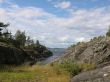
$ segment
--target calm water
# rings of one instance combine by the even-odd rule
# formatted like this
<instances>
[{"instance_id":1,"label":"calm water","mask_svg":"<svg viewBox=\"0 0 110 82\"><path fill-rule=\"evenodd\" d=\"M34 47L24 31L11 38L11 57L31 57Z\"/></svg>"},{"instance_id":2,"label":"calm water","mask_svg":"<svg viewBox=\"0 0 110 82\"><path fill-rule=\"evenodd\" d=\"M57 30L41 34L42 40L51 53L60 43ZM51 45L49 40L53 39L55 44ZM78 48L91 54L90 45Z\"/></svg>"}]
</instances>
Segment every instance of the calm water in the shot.
<instances>
[{"instance_id":1,"label":"calm water","mask_svg":"<svg viewBox=\"0 0 110 82\"><path fill-rule=\"evenodd\" d=\"M45 64L50 63L56 60L62 56L65 50L64 48L51 48L49 49L53 52L53 56L52 56L48 58L44 61L42 62Z\"/></svg>"}]
</instances>

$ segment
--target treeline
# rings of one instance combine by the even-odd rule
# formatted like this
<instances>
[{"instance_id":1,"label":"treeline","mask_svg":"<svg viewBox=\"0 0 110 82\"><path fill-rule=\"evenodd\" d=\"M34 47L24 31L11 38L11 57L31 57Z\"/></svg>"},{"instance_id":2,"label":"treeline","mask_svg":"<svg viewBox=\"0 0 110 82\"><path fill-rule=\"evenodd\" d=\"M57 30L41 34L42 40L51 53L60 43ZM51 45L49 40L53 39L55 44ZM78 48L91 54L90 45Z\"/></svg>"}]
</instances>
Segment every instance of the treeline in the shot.
<instances>
[{"instance_id":1,"label":"treeline","mask_svg":"<svg viewBox=\"0 0 110 82\"><path fill-rule=\"evenodd\" d=\"M5 24L1 22L0 23L0 42L4 42L8 44L12 45L18 48L32 48L36 46L34 45L41 45L37 39L36 43L34 40L29 37L31 36L27 36L24 30L24 32L23 32L19 30L16 30L18 31L14 34L16 35L12 35L12 33L8 31L7 27L11 24Z\"/></svg>"},{"instance_id":2,"label":"treeline","mask_svg":"<svg viewBox=\"0 0 110 82\"><path fill-rule=\"evenodd\" d=\"M24 30L24 32L23 32L19 30L16 30L18 31L14 34L16 35L12 35L12 34L13 33L9 32L8 27L10 24L5 24L1 22L0 23L0 42L3 43L4 43L11 46L21 50L21 51L26 52L28 56L32 57L35 61L41 58L41 59L45 58L44 59L52 55L52 52L51 51L47 49L47 47L41 44L40 43L38 40L34 41L34 40L29 37L31 36L27 36ZM7 57L6 61L8 59Z\"/></svg>"}]
</instances>

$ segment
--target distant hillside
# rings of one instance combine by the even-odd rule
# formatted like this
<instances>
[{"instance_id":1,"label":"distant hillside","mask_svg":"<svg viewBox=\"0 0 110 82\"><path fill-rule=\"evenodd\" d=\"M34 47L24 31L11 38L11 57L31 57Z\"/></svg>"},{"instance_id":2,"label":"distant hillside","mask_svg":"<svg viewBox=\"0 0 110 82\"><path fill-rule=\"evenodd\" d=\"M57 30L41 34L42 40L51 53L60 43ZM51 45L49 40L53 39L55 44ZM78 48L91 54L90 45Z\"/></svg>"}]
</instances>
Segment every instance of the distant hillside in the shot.
<instances>
[{"instance_id":1,"label":"distant hillside","mask_svg":"<svg viewBox=\"0 0 110 82\"><path fill-rule=\"evenodd\" d=\"M62 56L65 51L65 48L48 48L48 50L50 50L53 54L54 55L50 57L45 60L44 63L50 63L56 60Z\"/></svg>"},{"instance_id":2,"label":"distant hillside","mask_svg":"<svg viewBox=\"0 0 110 82\"><path fill-rule=\"evenodd\" d=\"M49 50L53 52L54 55L61 55L63 53L65 53L63 52L67 49L63 48L48 48Z\"/></svg>"}]
</instances>

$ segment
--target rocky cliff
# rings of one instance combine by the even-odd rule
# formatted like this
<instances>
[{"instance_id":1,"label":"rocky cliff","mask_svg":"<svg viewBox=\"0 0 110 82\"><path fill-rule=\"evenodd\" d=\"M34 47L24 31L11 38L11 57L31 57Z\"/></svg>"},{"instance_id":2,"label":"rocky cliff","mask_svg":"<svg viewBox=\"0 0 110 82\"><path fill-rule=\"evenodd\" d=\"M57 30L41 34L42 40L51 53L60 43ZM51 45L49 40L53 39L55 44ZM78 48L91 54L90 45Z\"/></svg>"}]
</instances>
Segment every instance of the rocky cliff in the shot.
<instances>
[{"instance_id":1,"label":"rocky cliff","mask_svg":"<svg viewBox=\"0 0 110 82\"><path fill-rule=\"evenodd\" d=\"M23 50L16 48L12 46L7 45L3 43L0 43L0 64L10 64L10 65L14 64L19 65L26 61L30 60L31 59ZM25 58L25 59L24 60L24 58Z\"/></svg>"},{"instance_id":2,"label":"rocky cliff","mask_svg":"<svg viewBox=\"0 0 110 82\"><path fill-rule=\"evenodd\" d=\"M110 82L110 38L108 37L99 37L95 38L88 42L82 42L72 46L66 50L66 51L64 55L60 61L62 61L67 59L71 60L70 59L74 61L75 63L82 64L94 64L96 65L95 69L94 69L83 71L78 75L74 76L71 81L72 82Z\"/></svg>"},{"instance_id":3,"label":"rocky cliff","mask_svg":"<svg viewBox=\"0 0 110 82\"><path fill-rule=\"evenodd\" d=\"M71 82L110 82L110 66L104 66L106 67L96 69L91 71L80 73L82 74L76 75L76 76L72 78Z\"/></svg>"},{"instance_id":4,"label":"rocky cliff","mask_svg":"<svg viewBox=\"0 0 110 82\"><path fill-rule=\"evenodd\" d=\"M101 65L106 63L110 61L110 40L108 38L100 37L102 38L99 37L95 39L88 42L83 43L85 42L79 43L78 44L73 46L69 48L68 49L65 53L63 58L61 59L71 59L75 61L73 62L80 63L95 63L97 65Z\"/></svg>"},{"instance_id":5,"label":"rocky cliff","mask_svg":"<svg viewBox=\"0 0 110 82\"><path fill-rule=\"evenodd\" d=\"M38 61L43 60L41 59L46 58L52 55L50 51L46 49L45 50L44 49L42 53L38 53L38 52L37 48L36 50L30 49L23 49L17 48L13 46L3 43L0 42L0 65L5 65L3 64L8 65L15 65L28 64L32 65L36 63Z\"/></svg>"}]
</instances>

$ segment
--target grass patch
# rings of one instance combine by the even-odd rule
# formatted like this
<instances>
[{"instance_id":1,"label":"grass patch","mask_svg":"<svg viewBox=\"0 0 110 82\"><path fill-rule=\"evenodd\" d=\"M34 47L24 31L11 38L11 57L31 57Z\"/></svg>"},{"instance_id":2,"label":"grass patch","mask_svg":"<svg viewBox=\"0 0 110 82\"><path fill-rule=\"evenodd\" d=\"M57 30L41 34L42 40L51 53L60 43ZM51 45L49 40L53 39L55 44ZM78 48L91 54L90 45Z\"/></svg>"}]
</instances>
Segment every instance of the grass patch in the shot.
<instances>
[{"instance_id":1,"label":"grass patch","mask_svg":"<svg viewBox=\"0 0 110 82\"><path fill-rule=\"evenodd\" d=\"M40 66L41 65L36 65L31 67L27 66L14 67L12 68L11 66L11 71L7 71L7 69L6 67L6 71L1 71L0 74L0 82L69 82L70 78L69 74L66 72L62 71L61 70L59 75L58 73L53 67L49 65L45 65L44 67L44 65Z\"/></svg>"},{"instance_id":2,"label":"grass patch","mask_svg":"<svg viewBox=\"0 0 110 82\"><path fill-rule=\"evenodd\" d=\"M58 63L58 62L54 64L53 65L54 68L59 74L62 70L64 73L64 71L69 73L71 75L69 76L74 76L78 74L82 71L82 69L79 65L74 63L74 61L70 60L63 60L62 62ZM52 64L51 63L51 65L52 65Z\"/></svg>"},{"instance_id":3,"label":"grass patch","mask_svg":"<svg viewBox=\"0 0 110 82\"><path fill-rule=\"evenodd\" d=\"M83 64L79 64L80 68L84 71L87 71L92 70L96 68L96 65L92 63L81 63Z\"/></svg>"},{"instance_id":4,"label":"grass patch","mask_svg":"<svg viewBox=\"0 0 110 82\"><path fill-rule=\"evenodd\" d=\"M1 66L0 69L0 82L70 82L70 78L78 74L83 71L87 71L95 68L95 65L93 64L89 64L85 63L81 64L75 64L74 61L70 60L65 60L61 62L55 62L48 65L35 65L31 67L29 66L18 66L20 67L12 66Z\"/></svg>"}]
</instances>

